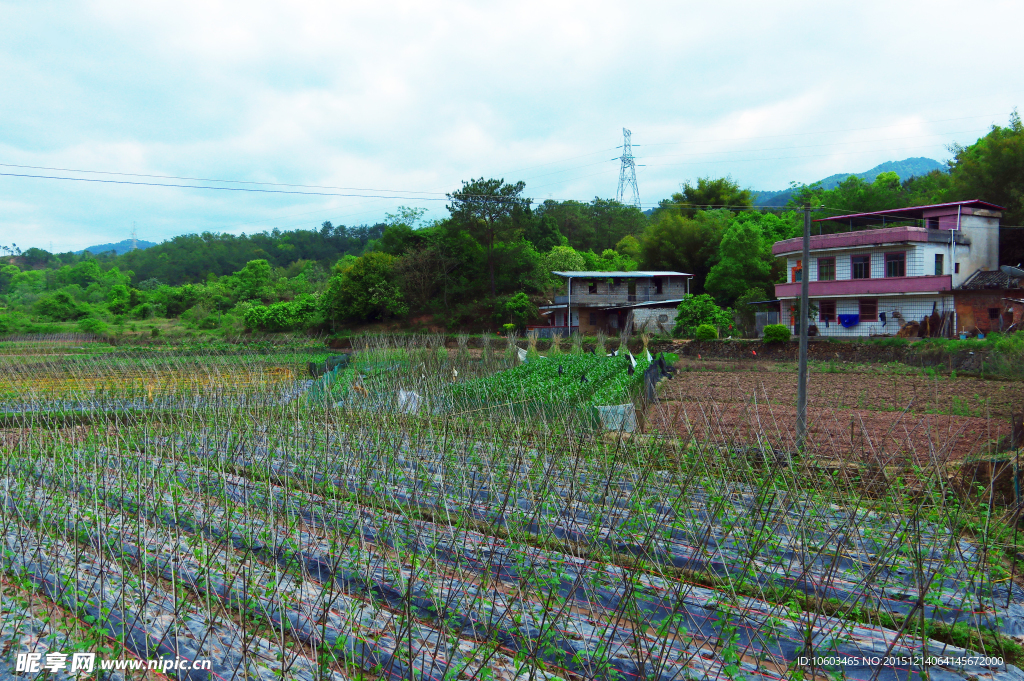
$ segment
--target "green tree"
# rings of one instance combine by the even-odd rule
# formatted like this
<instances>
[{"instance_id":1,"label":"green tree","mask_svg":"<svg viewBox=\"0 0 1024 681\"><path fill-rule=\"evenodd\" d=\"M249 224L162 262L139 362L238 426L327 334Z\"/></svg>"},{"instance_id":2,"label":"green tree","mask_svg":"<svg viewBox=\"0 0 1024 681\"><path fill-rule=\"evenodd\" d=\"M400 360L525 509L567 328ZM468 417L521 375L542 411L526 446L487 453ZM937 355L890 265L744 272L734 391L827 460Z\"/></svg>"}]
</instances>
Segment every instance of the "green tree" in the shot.
<instances>
[{"instance_id":1,"label":"green tree","mask_svg":"<svg viewBox=\"0 0 1024 681\"><path fill-rule=\"evenodd\" d=\"M735 221L731 223L724 233L719 248L719 258L708 274L704 287L721 305L730 305L745 291L756 285L768 285L774 260L766 248L759 225L751 221Z\"/></svg>"},{"instance_id":2,"label":"green tree","mask_svg":"<svg viewBox=\"0 0 1024 681\"><path fill-rule=\"evenodd\" d=\"M695 275L691 284L691 293L703 293L705 278L718 259L719 246L723 234L733 218L733 214L725 210L699 211L690 216L674 211L662 211L648 228L642 241L642 265L644 269L681 271Z\"/></svg>"},{"instance_id":3,"label":"green tree","mask_svg":"<svg viewBox=\"0 0 1024 681\"><path fill-rule=\"evenodd\" d=\"M112 286L107 296L107 306L111 313L118 315L126 313L131 308L131 296L128 286L121 284Z\"/></svg>"},{"instance_id":4,"label":"green tree","mask_svg":"<svg viewBox=\"0 0 1024 681\"><path fill-rule=\"evenodd\" d=\"M0 266L0 295L4 294L8 292L15 276L20 273L20 269L15 265L8 264Z\"/></svg>"},{"instance_id":5,"label":"green tree","mask_svg":"<svg viewBox=\"0 0 1024 681\"><path fill-rule=\"evenodd\" d=\"M681 301L677 308L678 313L673 331L673 335L677 337L692 337L698 326L706 324L716 327L721 326L729 326L732 322L732 309L721 309L709 294L689 295Z\"/></svg>"},{"instance_id":6,"label":"green tree","mask_svg":"<svg viewBox=\"0 0 1024 681\"><path fill-rule=\"evenodd\" d=\"M521 196L526 184L521 181L514 184L506 184L503 179L480 179L463 182L463 188L447 195L451 202L448 206L451 216L473 235L486 250L492 300L496 297L494 250L497 242L513 240L518 227L517 223L522 221L521 214L529 211L530 199Z\"/></svg>"},{"instance_id":7,"label":"green tree","mask_svg":"<svg viewBox=\"0 0 1024 681\"><path fill-rule=\"evenodd\" d=\"M386 253L370 252L360 257L353 265L344 268L336 267L325 294L322 299L322 304L327 315L334 319L347 319L357 321L368 321L403 315L408 311L401 292L393 282L393 272L396 258Z\"/></svg>"},{"instance_id":8,"label":"green tree","mask_svg":"<svg viewBox=\"0 0 1024 681\"><path fill-rule=\"evenodd\" d=\"M526 229L525 236L534 246L539 253L546 253L553 248L562 244L565 240L559 231L557 223L552 215L535 216Z\"/></svg>"},{"instance_id":9,"label":"green tree","mask_svg":"<svg viewBox=\"0 0 1024 681\"><path fill-rule=\"evenodd\" d=\"M234 275L238 285L237 291L238 297L242 300L263 298L272 281L273 270L269 262L265 259L258 259L247 262L243 268Z\"/></svg>"},{"instance_id":10,"label":"green tree","mask_svg":"<svg viewBox=\"0 0 1024 681\"><path fill-rule=\"evenodd\" d=\"M691 185L689 181L684 182L681 192L674 193L670 200L663 200L660 205L661 210L674 210L686 213L702 210L726 209L735 211L753 206L752 192L748 189L741 189L737 183L729 176L722 178L703 177L697 179L696 184Z\"/></svg>"},{"instance_id":11,"label":"green tree","mask_svg":"<svg viewBox=\"0 0 1024 681\"><path fill-rule=\"evenodd\" d=\"M634 261L639 262L642 257L642 248L640 243L635 236L630 234L625 236L616 243L614 250L624 256L629 258Z\"/></svg>"}]
</instances>

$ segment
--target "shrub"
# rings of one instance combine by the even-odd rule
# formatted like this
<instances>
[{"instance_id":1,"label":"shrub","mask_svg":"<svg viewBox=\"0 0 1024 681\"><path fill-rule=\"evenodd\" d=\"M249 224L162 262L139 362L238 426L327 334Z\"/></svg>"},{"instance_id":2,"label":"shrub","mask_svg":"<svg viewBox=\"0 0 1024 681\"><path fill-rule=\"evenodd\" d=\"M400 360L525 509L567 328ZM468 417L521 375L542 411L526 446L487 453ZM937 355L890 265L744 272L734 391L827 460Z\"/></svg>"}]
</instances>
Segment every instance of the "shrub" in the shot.
<instances>
[{"instance_id":1,"label":"shrub","mask_svg":"<svg viewBox=\"0 0 1024 681\"><path fill-rule=\"evenodd\" d=\"M692 337L697 327L704 324L720 326L729 326L732 322L733 313L729 307L724 310L716 305L713 298L707 294L686 296L677 308L678 312L673 335L677 337Z\"/></svg>"},{"instance_id":2,"label":"shrub","mask_svg":"<svg viewBox=\"0 0 1024 681\"><path fill-rule=\"evenodd\" d=\"M786 325L778 324L772 324L764 326L764 332L763 339L765 343L785 342L790 340L791 334L789 329Z\"/></svg>"},{"instance_id":3,"label":"shrub","mask_svg":"<svg viewBox=\"0 0 1024 681\"><path fill-rule=\"evenodd\" d=\"M708 324L702 324L696 328L694 335L697 340L705 341L706 340L713 340L718 338L718 333L715 327Z\"/></svg>"},{"instance_id":4,"label":"shrub","mask_svg":"<svg viewBox=\"0 0 1024 681\"><path fill-rule=\"evenodd\" d=\"M106 323L95 317L88 317L78 322L78 327L83 333L102 334L108 329Z\"/></svg>"}]
</instances>

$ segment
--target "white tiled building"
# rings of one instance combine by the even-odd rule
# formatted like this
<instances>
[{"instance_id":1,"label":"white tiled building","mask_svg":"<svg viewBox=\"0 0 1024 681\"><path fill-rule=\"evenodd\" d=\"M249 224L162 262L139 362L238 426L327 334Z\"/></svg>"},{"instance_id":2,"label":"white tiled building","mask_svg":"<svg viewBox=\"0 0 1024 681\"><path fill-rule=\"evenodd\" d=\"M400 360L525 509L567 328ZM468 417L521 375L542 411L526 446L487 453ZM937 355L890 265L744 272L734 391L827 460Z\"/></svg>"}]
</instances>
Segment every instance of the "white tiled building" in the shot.
<instances>
[{"instance_id":1,"label":"white tiled building","mask_svg":"<svg viewBox=\"0 0 1024 681\"><path fill-rule=\"evenodd\" d=\"M831 217L816 221L850 225L851 231L811 237L810 259L805 268L802 259L802 237L774 243L773 255L786 259L787 282L776 286L776 296L780 301L780 323L793 326L804 271L808 275L810 303L818 312L810 322L821 336L864 336L896 333L899 318L918 322L935 314L946 336L957 329L952 291L976 271L997 270L1000 207L977 200ZM886 228L886 222L900 225Z\"/></svg>"}]
</instances>

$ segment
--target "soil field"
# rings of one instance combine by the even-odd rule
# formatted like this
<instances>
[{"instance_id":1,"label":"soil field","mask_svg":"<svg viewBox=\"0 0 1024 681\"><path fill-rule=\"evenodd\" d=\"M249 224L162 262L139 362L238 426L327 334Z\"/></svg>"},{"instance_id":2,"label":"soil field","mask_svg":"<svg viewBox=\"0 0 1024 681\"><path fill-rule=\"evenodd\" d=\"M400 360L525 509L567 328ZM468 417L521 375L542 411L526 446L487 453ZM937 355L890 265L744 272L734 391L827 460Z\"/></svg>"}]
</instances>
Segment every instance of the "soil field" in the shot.
<instances>
[{"instance_id":1,"label":"soil field","mask_svg":"<svg viewBox=\"0 0 1024 681\"><path fill-rule=\"evenodd\" d=\"M1010 433L1010 413L1019 413L1024 405L1024 383L908 374L883 365L863 367L861 371L810 371L808 393L809 443L818 456L862 459L885 464L954 460L994 452L996 442ZM683 360L675 379L659 384L659 404L648 412L649 426L699 439L725 443L756 444L758 434L776 447L792 449L795 439L796 374L790 365L749 365L721 362L698 362Z\"/></svg>"}]
</instances>

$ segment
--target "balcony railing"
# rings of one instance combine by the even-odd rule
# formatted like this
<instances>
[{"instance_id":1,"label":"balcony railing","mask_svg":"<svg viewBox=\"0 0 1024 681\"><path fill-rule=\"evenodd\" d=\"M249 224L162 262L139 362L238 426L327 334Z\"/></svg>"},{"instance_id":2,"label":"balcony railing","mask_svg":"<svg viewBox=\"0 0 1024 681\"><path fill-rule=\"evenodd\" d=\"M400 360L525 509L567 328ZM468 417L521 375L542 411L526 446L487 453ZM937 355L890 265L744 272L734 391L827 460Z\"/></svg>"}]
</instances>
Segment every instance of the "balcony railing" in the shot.
<instances>
[{"instance_id":1,"label":"balcony railing","mask_svg":"<svg viewBox=\"0 0 1024 681\"><path fill-rule=\"evenodd\" d=\"M580 306L584 307L602 305L627 304L635 302L661 301L679 299L685 296L684 292L656 293L649 293L639 292L635 294L622 293L618 294L600 294L574 293L571 297L571 303L575 306ZM566 304L570 302L570 296L555 296L554 304Z\"/></svg>"}]
</instances>

